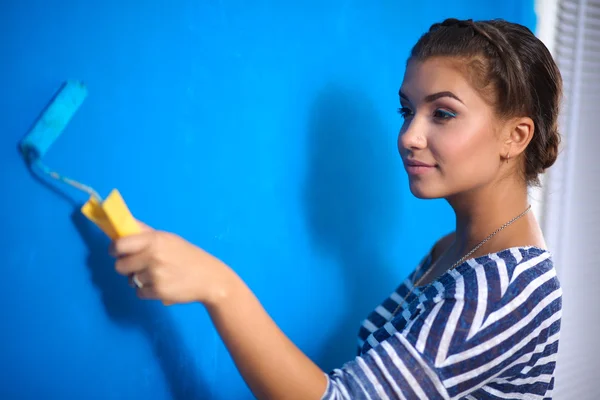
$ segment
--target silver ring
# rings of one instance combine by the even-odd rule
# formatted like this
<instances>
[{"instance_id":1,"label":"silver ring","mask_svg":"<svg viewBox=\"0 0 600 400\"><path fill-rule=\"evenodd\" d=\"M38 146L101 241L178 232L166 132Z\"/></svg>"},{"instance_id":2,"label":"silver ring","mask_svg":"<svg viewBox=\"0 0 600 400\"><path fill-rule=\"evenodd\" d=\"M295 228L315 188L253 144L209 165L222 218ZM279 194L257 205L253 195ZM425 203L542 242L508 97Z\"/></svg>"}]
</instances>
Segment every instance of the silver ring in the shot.
<instances>
[{"instance_id":1,"label":"silver ring","mask_svg":"<svg viewBox=\"0 0 600 400\"><path fill-rule=\"evenodd\" d=\"M138 274L133 274L133 275L132 279L136 286L141 289L143 286L142 282L139 279L137 275Z\"/></svg>"}]
</instances>

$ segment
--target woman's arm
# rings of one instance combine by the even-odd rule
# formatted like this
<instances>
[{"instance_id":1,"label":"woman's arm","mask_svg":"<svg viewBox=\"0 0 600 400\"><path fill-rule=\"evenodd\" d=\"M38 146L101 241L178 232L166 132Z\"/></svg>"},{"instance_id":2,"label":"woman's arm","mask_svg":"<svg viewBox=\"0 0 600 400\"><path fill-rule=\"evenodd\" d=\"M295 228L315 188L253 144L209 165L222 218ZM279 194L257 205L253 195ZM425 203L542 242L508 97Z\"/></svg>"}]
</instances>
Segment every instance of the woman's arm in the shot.
<instances>
[{"instance_id":1,"label":"woman's arm","mask_svg":"<svg viewBox=\"0 0 600 400\"><path fill-rule=\"evenodd\" d=\"M321 399L327 388L327 378L322 370L291 342L268 315L255 296L242 280L234 276L228 288L220 298L206 307L220 335L245 381L258 399L297 399L302 400Z\"/></svg>"},{"instance_id":2,"label":"woman's arm","mask_svg":"<svg viewBox=\"0 0 600 400\"><path fill-rule=\"evenodd\" d=\"M143 233L119 239L113 245L112 254L117 257L116 270L141 285L137 290L138 297L149 299L159 299L167 304L199 302L205 305L219 333L244 379L258 399L287 399L316 400L321 399L327 389L327 377L322 370L300 351L283 333L268 315L255 296L233 270L211 255L173 234L153 230L146 226Z\"/></svg>"}]
</instances>

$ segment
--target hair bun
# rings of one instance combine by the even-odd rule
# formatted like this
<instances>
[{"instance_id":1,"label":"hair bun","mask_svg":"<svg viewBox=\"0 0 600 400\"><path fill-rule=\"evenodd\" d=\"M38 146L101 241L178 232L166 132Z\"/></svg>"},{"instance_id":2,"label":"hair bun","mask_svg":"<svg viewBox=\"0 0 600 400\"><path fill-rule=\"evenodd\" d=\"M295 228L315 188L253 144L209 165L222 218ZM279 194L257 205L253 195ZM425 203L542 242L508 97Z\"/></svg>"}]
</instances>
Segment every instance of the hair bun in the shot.
<instances>
[{"instance_id":1,"label":"hair bun","mask_svg":"<svg viewBox=\"0 0 600 400\"><path fill-rule=\"evenodd\" d=\"M544 154L544 157L540 159L542 169L545 170L551 167L555 162L558 156L560 143L561 143L561 137L558 131L554 130L548 133L548 138Z\"/></svg>"}]
</instances>

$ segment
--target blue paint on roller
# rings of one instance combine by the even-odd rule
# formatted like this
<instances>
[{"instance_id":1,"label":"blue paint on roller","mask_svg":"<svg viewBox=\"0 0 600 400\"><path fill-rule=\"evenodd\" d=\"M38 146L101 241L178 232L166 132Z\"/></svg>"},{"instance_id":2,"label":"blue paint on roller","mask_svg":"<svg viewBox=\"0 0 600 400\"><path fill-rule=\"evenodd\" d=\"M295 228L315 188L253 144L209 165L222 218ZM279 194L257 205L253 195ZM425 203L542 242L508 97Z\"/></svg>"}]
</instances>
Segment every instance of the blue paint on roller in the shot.
<instances>
[{"instance_id":1,"label":"blue paint on roller","mask_svg":"<svg viewBox=\"0 0 600 400\"><path fill-rule=\"evenodd\" d=\"M87 89L83 82L75 80L67 80L61 87L42 113L30 131L20 143L21 152L28 163L34 162L42 157L63 131L84 100L87 95Z\"/></svg>"}]
</instances>

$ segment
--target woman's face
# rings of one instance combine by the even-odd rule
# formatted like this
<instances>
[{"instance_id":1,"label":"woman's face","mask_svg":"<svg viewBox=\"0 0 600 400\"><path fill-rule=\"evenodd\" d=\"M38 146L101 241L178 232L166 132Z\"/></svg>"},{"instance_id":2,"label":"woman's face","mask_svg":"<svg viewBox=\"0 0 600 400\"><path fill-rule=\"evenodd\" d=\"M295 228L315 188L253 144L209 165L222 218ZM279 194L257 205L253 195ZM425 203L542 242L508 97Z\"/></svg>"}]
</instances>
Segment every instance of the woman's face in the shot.
<instances>
[{"instance_id":1,"label":"woman's face","mask_svg":"<svg viewBox=\"0 0 600 400\"><path fill-rule=\"evenodd\" d=\"M459 67L461 62L448 58L431 58L422 62L413 60L409 61L400 91L400 111L404 120L398 139L398 148L408 174L411 192L418 198L445 198L484 186L498 177L502 161L500 151L500 136L495 133L498 122L494 115L494 110L471 85Z\"/></svg>"}]
</instances>

